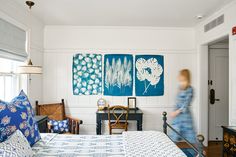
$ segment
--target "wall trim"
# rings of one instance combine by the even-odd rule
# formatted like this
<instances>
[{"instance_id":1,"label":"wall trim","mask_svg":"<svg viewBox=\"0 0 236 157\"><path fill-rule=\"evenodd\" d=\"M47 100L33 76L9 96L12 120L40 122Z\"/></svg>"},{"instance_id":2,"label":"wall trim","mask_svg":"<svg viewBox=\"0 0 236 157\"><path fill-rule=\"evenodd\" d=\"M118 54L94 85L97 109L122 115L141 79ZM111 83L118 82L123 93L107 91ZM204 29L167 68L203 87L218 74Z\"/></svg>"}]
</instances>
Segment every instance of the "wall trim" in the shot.
<instances>
[{"instance_id":1,"label":"wall trim","mask_svg":"<svg viewBox=\"0 0 236 157\"><path fill-rule=\"evenodd\" d=\"M158 27L152 26L154 27L136 26L84 26L68 25L45 25L45 30L48 29L63 29L64 31L65 27L67 29L71 29L69 30L74 29L107 29L105 30L111 29L109 30L115 29L132 30L148 30L146 31L153 30L179 30L190 31L194 31L194 27Z\"/></svg>"},{"instance_id":2,"label":"wall trim","mask_svg":"<svg viewBox=\"0 0 236 157\"><path fill-rule=\"evenodd\" d=\"M195 49L186 49L182 50L178 49L125 49L119 48L121 49L103 48L73 48L75 49L67 48L58 48L56 49L44 49L44 53L74 53L84 51L96 53L104 53L104 54L108 52L113 53L111 52L118 53L150 53L148 54L152 53L157 54L157 53L170 54L197 54L197 50Z\"/></svg>"}]
</instances>

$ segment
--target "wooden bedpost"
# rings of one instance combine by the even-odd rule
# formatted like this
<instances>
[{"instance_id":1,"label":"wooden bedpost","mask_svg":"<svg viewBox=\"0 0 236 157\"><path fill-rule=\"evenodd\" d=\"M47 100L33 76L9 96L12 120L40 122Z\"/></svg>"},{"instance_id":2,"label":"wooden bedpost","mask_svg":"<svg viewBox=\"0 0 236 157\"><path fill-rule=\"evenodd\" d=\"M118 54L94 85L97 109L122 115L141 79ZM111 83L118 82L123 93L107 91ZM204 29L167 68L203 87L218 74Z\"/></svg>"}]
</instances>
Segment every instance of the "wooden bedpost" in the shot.
<instances>
[{"instance_id":1,"label":"wooden bedpost","mask_svg":"<svg viewBox=\"0 0 236 157\"><path fill-rule=\"evenodd\" d=\"M37 99L35 103L36 111L36 115L39 115L39 103Z\"/></svg>"},{"instance_id":2,"label":"wooden bedpost","mask_svg":"<svg viewBox=\"0 0 236 157\"><path fill-rule=\"evenodd\" d=\"M164 121L163 126L163 131L166 135L167 133L167 112L164 111L162 115L163 115L163 123Z\"/></svg>"},{"instance_id":3,"label":"wooden bedpost","mask_svg":"<svg viewBox=\"0 0 236 157\"><path fill-rule=\"evenodd\" d=\"M198 147L199 157L204 157L204 152L203 154L204 150L204 145L203 144L204 140L204 136L202 135L197 135L198 145Z\"/></svg>"}]
</instances>

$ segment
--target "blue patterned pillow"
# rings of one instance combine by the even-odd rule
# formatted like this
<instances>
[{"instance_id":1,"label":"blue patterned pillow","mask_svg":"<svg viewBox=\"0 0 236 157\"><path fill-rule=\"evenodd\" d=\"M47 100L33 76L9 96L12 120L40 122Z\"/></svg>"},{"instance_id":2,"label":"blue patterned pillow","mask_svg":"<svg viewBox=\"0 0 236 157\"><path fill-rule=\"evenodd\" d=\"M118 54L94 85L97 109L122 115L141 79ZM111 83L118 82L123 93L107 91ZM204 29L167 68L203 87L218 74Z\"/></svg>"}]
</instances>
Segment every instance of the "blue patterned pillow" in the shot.
<instances>
[{"instance_id":1,"label":"blue patterned pillow","mask_svg":"<svg viewBox=\"0 0 236 157\"><path fill-rule=\"evenodd\" d=\"M67 120L58 121L54 120L49 120L49 124L53 125L52 126L52 129L53 133L62 133L69 132L69 121Z\"/></svg>"},{"instance_id":2,"label":"blue patterned pillow","mask_svg":"<svg viewBox=\"0 0 236 157\"><path fill-rule=\"evenodd\" d=\"M5 102L0 100L0 142L4 141L12 134L18 129L21 131L28 141L31 146L35 143L40 139L40 134L39 132L37 123L34 117L35 116L31 105L26 95L22 90L19 95L19 96L15 97L11 102Z\"/></svg>"}]
</instances>

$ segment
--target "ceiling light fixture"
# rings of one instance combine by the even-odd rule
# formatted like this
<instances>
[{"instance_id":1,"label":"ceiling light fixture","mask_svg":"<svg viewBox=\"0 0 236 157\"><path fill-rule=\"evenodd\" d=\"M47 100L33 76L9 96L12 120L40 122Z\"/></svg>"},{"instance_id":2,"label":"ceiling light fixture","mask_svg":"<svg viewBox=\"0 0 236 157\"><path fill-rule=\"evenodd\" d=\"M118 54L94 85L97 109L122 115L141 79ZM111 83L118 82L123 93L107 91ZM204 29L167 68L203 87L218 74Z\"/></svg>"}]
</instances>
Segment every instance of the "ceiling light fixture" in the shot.
<instances>
[{"instance_id":1,"label":"ceiling light fixture","mask_svg":"<svg viewBox=\"0 0 236 157\"><path fill-rule=\"evenodd\" d=\"M198 15L197 14L196 19L200 20L205 16L201 15Z\"/></svg>"},{"instance_id":2,"label":"ceiling light fixture","mask_svg":"<svg viewBox=\"0 0 236 157\"><path fill-rule=\"evenodd\" d=\"M30 36L32 36L32 32L31 30L30 35L28 39L28 49L27 51L29 56L28 59L27 65L21 66L18 67L18 73L23 74L42 74L42 67L40 66L34 66L31 59L30 58L30 50L31 52L30 40L31 40ZM30 28L32 31L31 26L31 8L36 4L32 1L26 1L26 5L29 7L30 11Z\"/></svg>"}]
</instances>

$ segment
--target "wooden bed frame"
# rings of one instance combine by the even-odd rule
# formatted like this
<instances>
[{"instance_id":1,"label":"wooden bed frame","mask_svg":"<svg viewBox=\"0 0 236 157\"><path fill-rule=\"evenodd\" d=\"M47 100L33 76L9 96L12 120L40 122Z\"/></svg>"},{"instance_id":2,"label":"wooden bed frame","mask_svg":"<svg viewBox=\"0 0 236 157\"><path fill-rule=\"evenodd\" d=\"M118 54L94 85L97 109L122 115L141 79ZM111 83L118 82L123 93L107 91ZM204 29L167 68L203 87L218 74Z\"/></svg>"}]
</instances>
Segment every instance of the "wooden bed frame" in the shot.
<instances>
[{"instance_id":1,"label":"wooden bed frame","mask_svg":"<svg viewBox=\"0 0 236 157\"><path fill-rule=\"evenodd\" d=\"M164 121L163 126L163 132L169 137L167 134L167 130L168 128L175 132L178 135L194 150L198 155L198 157L205 157L204 152L203 154L204 148L203 142L204 140L204 136L202 135L197 135L197 144L196 146L191 143L185 138L177 131L169 124L167 122L167 112L163 112L163 123Z\"/></svg>"}]
</instances>

